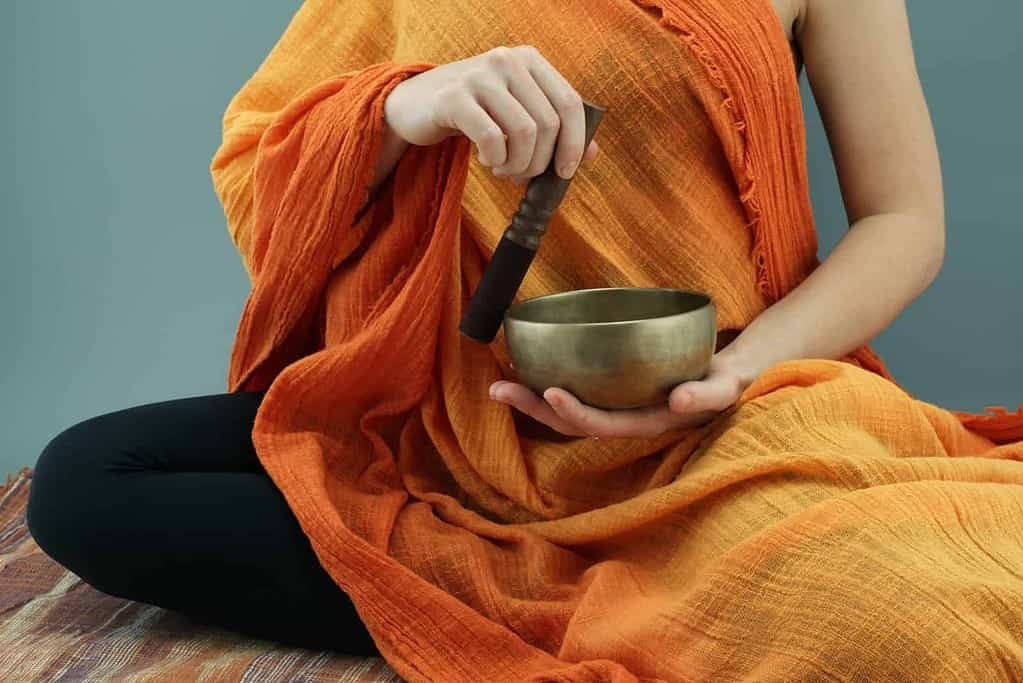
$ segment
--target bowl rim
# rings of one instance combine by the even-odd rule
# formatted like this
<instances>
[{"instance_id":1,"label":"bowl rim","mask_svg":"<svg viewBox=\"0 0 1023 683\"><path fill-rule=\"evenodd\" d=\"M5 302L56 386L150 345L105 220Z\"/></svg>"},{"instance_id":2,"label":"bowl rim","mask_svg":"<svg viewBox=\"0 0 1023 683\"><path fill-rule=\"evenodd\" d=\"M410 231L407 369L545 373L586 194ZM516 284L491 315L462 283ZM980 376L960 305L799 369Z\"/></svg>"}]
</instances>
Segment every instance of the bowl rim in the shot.
<instances>
[{"instance_id":1,"label":"bowl rim","mask_svg":"<svg viewBox=\"0 0 1023 683\"><path fill-rule=\"evenodd\" d=\"M620 286L616 287L602 287L579 289L536 296L515 303L506 310L504 317L505 321L514 320L516 324L524 325L571 327L592 327L632 325L657 320L663 320L697 314L709 309L715 310L714 301L707 293L694 290L665 287L637 287ZM536 321L518 317L514 314L518 309L528 303L543 300L560 298L582 293L602 291L621 291L623 290L635 291L636 290L669 292L693 295L702 299L706 302L691 310L660 316L648 317L632 320L592 322L578 322L569 323Z\"/></svg>"}]
</instances>

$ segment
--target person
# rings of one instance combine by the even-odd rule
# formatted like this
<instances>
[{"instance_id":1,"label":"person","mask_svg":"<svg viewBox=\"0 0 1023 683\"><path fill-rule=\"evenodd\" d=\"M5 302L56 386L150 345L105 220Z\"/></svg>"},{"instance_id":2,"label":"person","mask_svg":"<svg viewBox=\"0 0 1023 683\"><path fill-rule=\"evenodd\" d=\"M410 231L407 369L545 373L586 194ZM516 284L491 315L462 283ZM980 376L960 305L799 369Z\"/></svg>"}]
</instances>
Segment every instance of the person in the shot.
<instances>
[{"instance_id":1,"label":"person","mask_svg":"<svg viewBox=\"0 0 1023 683\"><path fill-rule=\"evenodd\" d=\"M230 105L212 174L253 287L232 355L230 391L131 407L76 423L50 440L34 468L28 526L44 551L99 590L277 641L356 654L383 654L405 676L436 680L519 680L557 670L562 680L801 678L1023 675L1023 528L1020 522L1022 480L1023 433L1015 416L965 417L909 398L866 345L935 279L943 261L945 224L939 156L915 64L904 4L810 0L720 3L614 2L395 4L306 2L269 58ZM664 405L624 411L599 411L557 386L537 395L516 380L501 344L485 349L456 338L457 302L478 277L526 182L550 166L574 182L520 291L522 297L591 286L669 286L709 292L719 307L719 347L706 378L677 385ZM816 262L795 77L805 67L832 146L851 229L823 263ZM582 97L609 106L595 141L584 151Z\"/></svg>"}]
</instances>

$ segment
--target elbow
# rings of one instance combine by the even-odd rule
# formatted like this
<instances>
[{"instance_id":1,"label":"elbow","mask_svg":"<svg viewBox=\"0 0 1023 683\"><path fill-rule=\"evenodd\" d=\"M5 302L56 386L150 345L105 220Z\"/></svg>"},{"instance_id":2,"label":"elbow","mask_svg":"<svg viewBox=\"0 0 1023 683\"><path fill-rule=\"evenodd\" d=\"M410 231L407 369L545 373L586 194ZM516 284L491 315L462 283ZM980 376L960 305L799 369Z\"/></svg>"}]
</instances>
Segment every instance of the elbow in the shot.
<instances>
[{"instance_id":1,"label":"elbow","mask_svg":"<svg viewBox=\"0 0 1023 683\"><path fill-rule=\"evenodd\" d=\"M943 218L932 217L925 220L918 252L922 268L923 289L929 287L938 276L944 264L946 249L946 230Z\"/></svg>"},{"instance_id":2,"label":"elbow","mask_svg":"<svg viewBox=\"0 0 1023 683\"><path fill-rule=\"evenodd\" d=\"M946 232L944 218L940 211L932 211L920 209L905 209L903 210L874 214L874 218L880 218L901 234L896 240L899 245L899 261L904 268L904 276L914 282L915 296L919 296L936 280L944 264L946 248Z\"/></svg>"}]
</instances>

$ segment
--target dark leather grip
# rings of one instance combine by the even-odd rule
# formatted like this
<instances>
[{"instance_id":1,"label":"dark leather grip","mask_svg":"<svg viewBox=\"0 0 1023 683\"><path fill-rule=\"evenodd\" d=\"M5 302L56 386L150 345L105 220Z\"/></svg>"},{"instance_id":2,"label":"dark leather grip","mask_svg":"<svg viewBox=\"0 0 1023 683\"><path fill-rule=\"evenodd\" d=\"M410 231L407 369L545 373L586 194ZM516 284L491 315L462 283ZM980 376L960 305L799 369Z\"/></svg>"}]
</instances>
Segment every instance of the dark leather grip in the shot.
<instances>
[{"instance_id":1,"label":"dark leather grip","mask_svg":"<svg viewBox=\"0 0 1023 683\"><path fill-rule=\"evenodd\" d=\"M530 180L518 208L486 267L460 324L459 329L464 335L481 342L489 343L495 338L508 308L512 303L534 257L549 220L560 203L571 181L560 177L555 170L553 156L546 170ZM606 109L584 100L585 130L584 150L588 147Z\"/></svg>"},{"instance_id":2,"label":"dark leather grip","mask_svg":"<svg viewBox=\"0 0 1023 683\"><path fill-rule=\"evenodd\" d=\"M465 335L480 342L489 343L493 341L502 323L507 308L511 305L521 283L536 253L504 237L498 245L484 271L483 275L463 317L459 329Z\"/></svg>"}]
</instances>

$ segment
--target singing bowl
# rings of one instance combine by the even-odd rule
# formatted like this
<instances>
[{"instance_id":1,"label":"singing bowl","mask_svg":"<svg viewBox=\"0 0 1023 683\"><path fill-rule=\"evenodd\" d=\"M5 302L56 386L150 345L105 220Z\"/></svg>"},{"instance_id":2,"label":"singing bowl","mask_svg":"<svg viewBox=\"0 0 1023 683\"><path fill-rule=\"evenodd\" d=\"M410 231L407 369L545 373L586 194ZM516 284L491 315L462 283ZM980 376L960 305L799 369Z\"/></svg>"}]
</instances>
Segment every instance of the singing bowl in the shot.
<instances>
[{"instance_id":1,"label":"singing bowl","mask_svg":"<svg viewBox=\"0 0 1023 683\"><path fill-rule=\"evenodd\" d=\"M716 309L711 299L703 293L666 288L623 287L573 290L524 300L509 307L504 318L505 341L519 382L541 395L549 387L565 388L586 404L603 409L637 408L665 402L674 386L686 381L705 377L716 345Z\"/></svg>"}]
</instances>

